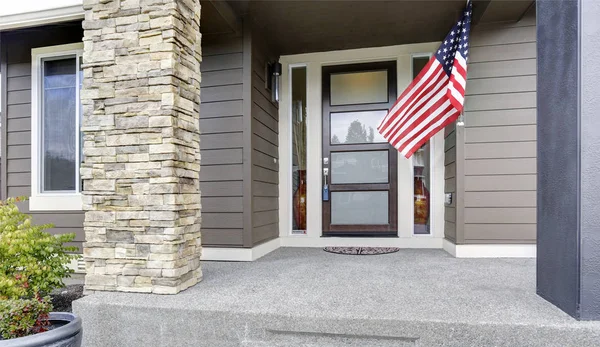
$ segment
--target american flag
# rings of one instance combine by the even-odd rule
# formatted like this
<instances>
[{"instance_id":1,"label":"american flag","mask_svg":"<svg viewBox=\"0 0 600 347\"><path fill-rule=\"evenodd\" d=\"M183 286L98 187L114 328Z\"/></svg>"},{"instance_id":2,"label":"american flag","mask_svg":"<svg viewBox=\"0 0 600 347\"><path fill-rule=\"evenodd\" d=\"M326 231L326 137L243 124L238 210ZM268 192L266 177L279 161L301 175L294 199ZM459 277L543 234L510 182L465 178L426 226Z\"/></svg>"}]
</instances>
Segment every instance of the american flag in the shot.
<instances>
[{"instance_id":1,"label":"american flag","mask_svg":"<svg viewBox=\"0 0 600 347\"><path fill-rule=\"evenodd\" d=\"M454 25L438 49L423 69L415 79L400 96L378 127L378 130L386 140L408 158L434 135L446 126L457 119L463 109L467 72L467 64L469 49L469 40L472 10L472 4L469 0L460 19Z\"/></svg>"}]
</instances>

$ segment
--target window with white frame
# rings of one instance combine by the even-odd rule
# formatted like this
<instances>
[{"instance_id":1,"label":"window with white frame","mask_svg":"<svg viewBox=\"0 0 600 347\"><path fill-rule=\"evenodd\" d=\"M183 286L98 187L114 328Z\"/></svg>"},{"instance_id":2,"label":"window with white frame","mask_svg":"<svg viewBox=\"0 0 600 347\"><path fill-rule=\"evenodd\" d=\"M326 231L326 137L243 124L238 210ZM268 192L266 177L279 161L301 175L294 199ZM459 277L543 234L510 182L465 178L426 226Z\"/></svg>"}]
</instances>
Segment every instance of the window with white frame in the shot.
<instances>
[{"instance_id":1,"label":"window with white frame","mask_svg":"<svg viewBox=\"0 0 600 347\"><path fill-rule=\"evenodd\" d=\"M81 187L79 169L82 156L82 135L80 129L82 110L79 96L83 77L81 66L83 44L74 44L32 49L32 183L31 210L81 210Z\"/></svg>"}]
</instances>

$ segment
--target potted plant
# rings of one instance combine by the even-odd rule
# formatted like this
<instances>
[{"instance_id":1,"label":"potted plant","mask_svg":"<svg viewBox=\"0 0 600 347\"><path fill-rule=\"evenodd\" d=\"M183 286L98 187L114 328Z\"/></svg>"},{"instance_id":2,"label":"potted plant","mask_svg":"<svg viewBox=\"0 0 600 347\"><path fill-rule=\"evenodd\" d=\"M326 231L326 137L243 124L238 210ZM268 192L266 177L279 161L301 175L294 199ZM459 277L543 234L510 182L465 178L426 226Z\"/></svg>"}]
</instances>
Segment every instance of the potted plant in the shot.
<instances>
[{"instance_id":1,"label":"potted plant","mask_svg":"<svg viewBox=\"0 0 600 347\"><path fill-rule=\"evenodd\" d=\"M81 319L69 313L52 313L52 304L48 295L53 289L65 287L62 280L73 272L67 265L76 256L68 252L74 252L76 248L63 245L75 238L74 234L53 235L45 231L53 225L33 225L31 216L20 211L16 203L25 200L25 198L10 198L0 204L0 347L80 347L82 338Z\"/></svg>"}]
</instances>

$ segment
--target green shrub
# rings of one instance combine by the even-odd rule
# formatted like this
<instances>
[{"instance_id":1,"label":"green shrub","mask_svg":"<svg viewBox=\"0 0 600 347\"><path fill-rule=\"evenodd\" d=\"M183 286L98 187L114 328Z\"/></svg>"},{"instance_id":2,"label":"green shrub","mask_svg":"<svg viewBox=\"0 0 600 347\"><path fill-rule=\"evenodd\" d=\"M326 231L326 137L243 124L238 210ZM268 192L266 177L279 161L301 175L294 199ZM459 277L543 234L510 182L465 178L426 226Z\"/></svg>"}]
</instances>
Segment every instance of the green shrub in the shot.
<instances>
[{"instance_id":1,"label":"green shrub","mask_svg":"<svg viewBox=\"0 0 600 347\"><path fill-rule=\"evenodd\" d=\"M27 199L24 198L10 198L0 204L0 302L0 333L4 339L24 336L44 331L48 314L52 309L52 305L46 297L53 289L64 287L63 278L70 276L72 272L68 265L75 255L68 253L77 251L75 247L65 247L64 243L73 241L75 234L52 235L44 230L50 229L53 225L33 225L30 216L19 211L16 203Z\"/></svg>"},{"instance_id":2,"label":"green shrub","mask_svg":"<svg viewBox=\"0 0 600 347\"><path fill-rule=\"evenodd\" d=\"M46 331L49 324L48 319L48 314L52 309L52 305L49 298L38 299L16 299L0 301L0 330L3 338L7 339L21 337L37 333Z\"/></svg>"}]
</instances>

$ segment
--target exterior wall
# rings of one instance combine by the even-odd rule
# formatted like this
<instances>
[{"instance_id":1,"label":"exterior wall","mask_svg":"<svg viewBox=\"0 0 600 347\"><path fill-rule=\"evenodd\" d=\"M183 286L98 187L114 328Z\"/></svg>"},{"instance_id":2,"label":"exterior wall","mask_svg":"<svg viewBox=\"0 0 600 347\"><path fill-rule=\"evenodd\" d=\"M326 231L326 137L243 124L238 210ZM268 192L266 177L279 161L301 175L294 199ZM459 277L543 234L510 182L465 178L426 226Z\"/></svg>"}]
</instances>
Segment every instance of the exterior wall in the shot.
<instances>
[{"instance_id":1,"label":"exterior wall","mask_svg":"<svg viewBox=\"0 0 600 347\"><path fill-rule=\"evenodd\" d=\"M452 203L445 205L444 222L444 234L445 238L455 243L457 242L456 215L457 215L456 206L457 191L456 187L457 183L456 170L456 134L457 128L454 122L445 128L444 134L445 138L444 145L445 158L444 156L445 176L445 188L444 190L446 194L452 194Z\"/></svg>"},{"instance_id":2,"label":"exterior wall","mask_svg":"<svg viewBox=\"0 0 600 347\"><path fill-rule=\"evenodd\" d=\"M202 81L201 143L202 165L201 185L203 214L203 244L219 246L242 246L242 163L242 116L242 37L208 42L203 46ZM2 152L6 159L6 170L2 174L2 196L31 196L31 48L79 42L83 35L80 21L66 25L42 27L3 33L2 40L7 52L6 87L1 90L6 92L6 118L2 118L2 131L7 143ZM75 245L79 247L84 242L83 225L83 212L48 211L32 213L37 223L53 223L56 227L53 231L62 233L73 232L77 234ZM28 213L27 204L23 204L22 210Z\"/></svg>"},{"instance_id":3,"label":"exterior wall","mask_svg":"<svg viewBox=\"0 0 600 347\"><path fill-rule=\"evenodd\" d=\"M249 248L278 237L278 111L277 104L270 101L270 92L265 87L265 63L277 59L261 36L255 33L249 26L245 26L243 35L236 37L227 36L211 38L203 44L203 54L201 92L201 110L200 115L202 167L201 182L203 222L203 245L210 247L240 247Z\"/></svg>"},{"instance_id":4,"label":"exterior wall","mask_svg":"<svg viewBox=\"0 0 600 347\"><path fill-rule=\"evenodd\" d=\"M201 168L200 183L202 207L202 244L224 247L243 246L244 227L243 222L243 188L244 182L242 170L243 163L244 131L243 120L244 116L243 107L243 39L239 37L217 38L203 43L203 61L201 65L201 107L200 118L201 140Z\"/></svg>"},{"instance_id":5,"label":"exterior wall","mask_svg":"<svg viewBox=\"0 0 600 347\"><path fill-rule=\"evenodd\" d=\"M271 52L261 36L253 32L251 66L251 149L252 163L251 167L252 187L251 200L252 222L252 245L256 245L278 237L279 233L278 210L279 182L278 173L279 169L278 146L279 139L278 134L278 103L272 103L270 91L265 88L266 73L265 68L266 63L276 61L277 57Z\"/></svg>"},{"instance_id":6,"label":"exterior wall","mask_svg":"<svg viewBox=\"0 0 600 347\"><path fill-rule=\"evenodd\" d=\"M201 156L202 244L209 247L250 247L277 237L278 233L278 136L277 105L270 102L270 95L264 86L264 63L275 59L263 45L253 47L250 35L234 37L230 36L212 37L203 42L200 126L201 132ZM81 21L57 26L47 26L2 33L3 52L8 52L6 63L5 83L2 87L3 96L6 100L6 110L2 110L2 134L3 142L2 153L7 169L2 171L1 178L2 196L31 196L31 48L79 42L83 35ZM33 213L36 223L55 223L54 232L73 232L77 234L75 245L81 248L84 241L83 224L83 212L48 211ZM27 204L22 204L23 211L28 212Z\"/></svg>"},{"instance_id":7,"label":"exterior wall","mask_svg":"<svg viewBox=\"0 0 600 347\"><path fill-rule=\"evenodd\" d=\"M446 192L456 191L454 206L446 208L446 225L450 227L446 232L446 238L461 243L535 243L536 233L536 42L535 12L533 8L522 20L516 23L490 24L475 26L472 33L465 107L465 127L452 131L447 129ZM456 234L452 232L454 218ZM451 160L456 154L456 163Z\"/></svg>"},{"instance_id":8,"label":"exterior wall","mask_svg":"<svg viewBox=\"0 0 600 347\"><path fill-rule=\"evenodd\" d=\"M2 58L2 77L6 76L6 84L0 88L2 93L6 93L6 107L2 113L2 154L6 161L6 166L2 166L2 197L31 196L31 48L81 42L83 35L81 21L53 26L46 26L2 33L2 51L7 53ZM72 211L46 211L42 212L31 212L35 223L51 223L56 226L50 232L61 233L76 233L74 245L81 248L84 239L83 226L84 212ZM28 204L23 202L20 207L22 211L29 213Z\"/></svg>"}]
</instances>

